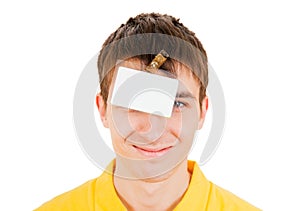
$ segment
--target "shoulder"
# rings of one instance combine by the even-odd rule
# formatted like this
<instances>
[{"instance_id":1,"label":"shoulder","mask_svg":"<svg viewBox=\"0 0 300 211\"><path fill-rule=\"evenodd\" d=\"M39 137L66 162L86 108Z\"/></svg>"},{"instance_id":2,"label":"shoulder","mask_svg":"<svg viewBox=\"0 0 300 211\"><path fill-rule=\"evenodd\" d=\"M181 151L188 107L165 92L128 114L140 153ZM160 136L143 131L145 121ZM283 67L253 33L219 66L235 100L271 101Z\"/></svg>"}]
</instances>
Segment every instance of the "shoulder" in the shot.
<instances>
[{"instance_id":1,"label":"shoulder","mask_svg":"<svg viewBox=\"0 0 300 211\"><path fill-rule=\"evenodd\" d=\"M94 204L92 200L94 199L93 195L97 180L97 178L89 181L79 186L74 189L64 193L43 204L43 205L36 209L35 211L58 211L58 210L62 211L93 210L91 206Z\"/></svg>"},{"instance_id":2,"label":"shoulder","mask_svg":"<svg viewBox=\"0 0 300 211\"><path fill-rule=\"evenodd\" d=\"M242 199L230 192L212 183L211 184L211 188L209 200L211 202L218 202L216 203L209 203L208 206L215 206L212 204L218 204L222 209L220 210L236 211L240 210L247 211L257 211L261 210L257 208L252 205L246 201Z\"/></svg>"},{"instance_id":3,"label":"shoulder","mask_svg":"<svg viewBox=\"0 0 300 211\"><path fill-rule=\"evenodd\" d=\"M125 210L125 209L118 197L117 193L115 191L113 183L113 177L111 173L114 166L114 159L102 174L97 178L90 180L74 189L60 195L45 203L34 211L71 211L94 210L110 210L107 208L113 207L113 210Z\"/></svg>"},{"instance_id":4,"label":"shoulder","mask_svg":"<svg viewBox=\"0 0 300 211\"><path fill-rule=\"evenodd\" d=\"M214 211L218 210L227 211L241 211L239 210L248 211L256 211L260 210L249 203L230 192L218 186L206 179L204 175L196 162L189 161L188 166L188 171L193 174L191 179L190 186L186 194L186 198L191 198L193 203L194 203L196 208L201 207L201 210ZM199 201L199 198L202 203L195 201ZM186 206L190 206L191 202L190 203Z\"/></svg>"}]
</instances>

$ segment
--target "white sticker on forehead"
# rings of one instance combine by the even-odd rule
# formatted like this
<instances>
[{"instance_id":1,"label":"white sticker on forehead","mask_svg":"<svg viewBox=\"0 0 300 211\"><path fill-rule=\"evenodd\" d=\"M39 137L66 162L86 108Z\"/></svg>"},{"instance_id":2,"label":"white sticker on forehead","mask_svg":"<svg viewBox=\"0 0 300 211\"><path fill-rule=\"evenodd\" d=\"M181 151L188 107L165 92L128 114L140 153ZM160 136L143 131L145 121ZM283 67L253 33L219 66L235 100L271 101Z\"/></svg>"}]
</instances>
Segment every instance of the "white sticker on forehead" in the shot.
<instances>
[{"instance_id":1,"label":"white sticker on forehead","mask_svg":"<svg viewBox=\"0 0 300 211\"><path fill-rule=\"evenodd\" d=\"M150 73L136 70L130 68L124 67L119 67L118 70L115 82L111 99L111 104L113 105L148 113L159 115L165 117L171 117L178 86L178 80L171 78Z\"/></svg>"}]
</instances>

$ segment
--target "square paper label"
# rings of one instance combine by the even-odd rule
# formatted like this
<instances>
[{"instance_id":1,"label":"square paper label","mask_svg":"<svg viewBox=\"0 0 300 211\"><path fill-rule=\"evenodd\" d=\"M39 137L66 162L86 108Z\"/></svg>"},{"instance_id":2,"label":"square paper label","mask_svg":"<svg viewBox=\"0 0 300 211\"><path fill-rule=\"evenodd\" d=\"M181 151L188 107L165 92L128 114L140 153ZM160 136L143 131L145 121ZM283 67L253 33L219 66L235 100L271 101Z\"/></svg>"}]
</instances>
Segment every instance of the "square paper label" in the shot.
<instances>
[{"instance_id":1,"label":"square paper label","mask_svg":"<svg viewBox=\"0 0 300 211\"><path fill-rule=\"evenodd\" d=\"M118 70L112 95L111 102L112 105L120 106L126 108L131 109L162 116L165 117L171 117L178 86L178 80L171 78L146 72L124 67L119 67Z\"/></svg>"}]
</instances>

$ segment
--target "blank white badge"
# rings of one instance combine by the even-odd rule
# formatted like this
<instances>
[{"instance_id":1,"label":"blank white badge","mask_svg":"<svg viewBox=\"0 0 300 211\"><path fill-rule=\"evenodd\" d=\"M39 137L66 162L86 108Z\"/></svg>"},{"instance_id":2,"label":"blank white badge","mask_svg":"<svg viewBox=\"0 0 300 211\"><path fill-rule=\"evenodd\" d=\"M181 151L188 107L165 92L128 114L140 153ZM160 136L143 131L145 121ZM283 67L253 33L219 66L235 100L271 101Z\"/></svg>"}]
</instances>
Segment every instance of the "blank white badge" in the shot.
<instances>
[{"instance_id":1,"label":"blank white badge","mask_svg":"<svg viewBox=\"0 0 300 211\"><path fill-rule=\"evenodd\" d=\"M148 113L158 115L165 117L171 117L178 86L178 80L171 78L129 68L125 67L119 67L116 78L111 100L111 104L113 105Z\"/></svg>"}]
</instances>

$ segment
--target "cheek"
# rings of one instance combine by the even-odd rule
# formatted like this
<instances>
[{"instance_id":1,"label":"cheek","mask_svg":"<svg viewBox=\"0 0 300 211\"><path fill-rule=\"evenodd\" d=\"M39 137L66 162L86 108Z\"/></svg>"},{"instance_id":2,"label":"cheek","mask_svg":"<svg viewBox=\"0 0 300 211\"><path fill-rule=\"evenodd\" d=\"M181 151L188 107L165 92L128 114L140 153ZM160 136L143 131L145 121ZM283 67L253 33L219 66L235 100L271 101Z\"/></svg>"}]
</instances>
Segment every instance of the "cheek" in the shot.
<instances>
[{"instance_id":1,"label":"cheek","mask_svg":"<svg viewBox=\"0 0 300 211\"><path fill-rule=\"evenodd\" d=\"M167 120L167 123L166 127L167 131L177 138L180 139L180 135L182 131L182 116L180 112L176 113L173 113L171 117Z\"/></svg>"},{"instance_id":2,"label":"cheek","mask_svg":"<svg viewBox=\"0 0 300 211\"><path fill-rule=\"evenodd\" d=\"M121 150L121 146L124 141L124 137L120 135L120 129L117 127L116 122L119 122L119 125L123 125L123 122L119 121L123 119L124 118L117 118L119 114L116 116L115 116L112 114L117 112L112 112L112 107L109 107L107 111L107 119L110 132L112 144L114 148L114 149L117 153Z\"/></svg>"},{"instance_id":3,"label":"cheek","mask_svg":"<svg viewBox=\"0 0 300 211\"><path fill-rule=\"evenodd\" d=\"M184 112L180 112L173 114L171 118L168 121L168 127L167 127L170 133L171 133L175 136L182 142L192 142L195 132L197 129L198 123L197 112L194 110L185 110Z\"/></svg>"},{"instance_id":4,"label":"cheek","mask_svg":"<svg viewBox=\"0 0 300 211\"><path fill-rule=\"evenodd\" d=\"M123 135L121 134L120 133L120 129L116 128L114 123L113 125L112 123L112 127L110 127L110 129L111 139L114 151L117 154L115 155L121 156L127 158L133 158L134 155L132 151L129 146L125 144L125 139Z\"/></svg>"},{"instance_id":5,"label":"cheek","mask_svg":"<svg viewBox=\"0 0 300 211\"><path fill-rule=\"evenodd\" d=\"M115 152L119 152L120 151L120 147L121 145L124 141L123 142L123 137L121 136L120 135L117 129L113 126L111 127L110 128L110 132L112 144L115 151ZM110 124L112 123L111 121Z\"/></svg>"},{"instance_id":6,"label":"cheek","mask_svg":"<svg viewBox=\"0 0 300 211\"><path fill-rule=\"evenodd\" d=\"M129 123L128 113L126 109L122 109L113 107L112 106L108 113L109 119L108 118L109 126L112 134L112 138L125 138L129 135L132 130L132 128L130 124Z\"/></svg>"}]
</instances>

